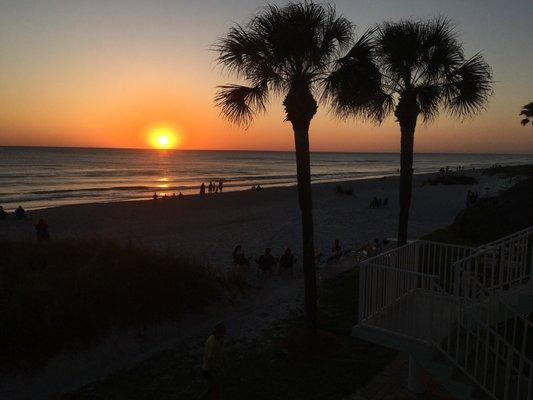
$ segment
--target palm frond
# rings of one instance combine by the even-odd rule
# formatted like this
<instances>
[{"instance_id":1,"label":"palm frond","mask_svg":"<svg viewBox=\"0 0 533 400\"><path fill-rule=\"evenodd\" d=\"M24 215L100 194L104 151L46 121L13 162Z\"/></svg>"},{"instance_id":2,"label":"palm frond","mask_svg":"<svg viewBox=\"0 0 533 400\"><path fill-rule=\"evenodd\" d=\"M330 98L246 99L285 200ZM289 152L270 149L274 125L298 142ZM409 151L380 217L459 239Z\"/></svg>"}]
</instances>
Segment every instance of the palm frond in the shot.
<instances>
[{"instance_id":1,"label":"palm frond","mask_svg":"<svg viewBox=\"0 0 533 400\"><path fill-rule=\"evenodd\" d=\"M526 118L522 119L521 122L522 126L526 126L529 122L530 124L530 119Z\"/></svg>"},{"instance_id":2,"label":"palm frond","mask_svg":"<svg viewBox=\"0 0 533 400\"><path fill-rule=\"evenodd\" d=\"M527 118L532 118L533 116L533 102L530 102L522 107L522 109L519 115L523 115Z\"/></svg>"},{"instance_id":3,"label":"palm frond","mask_svg":"<svg viewBox=\"0 0 533 400\"><path fill-rule=\"evenodd\" d=\"M455 26L447 17L439 17L425 24L424 31L423 49L421 53L421 58L419 64L419 74L415 79L423 79L427 81L443 78L453 70L461 65L464 59L462 47L457 38L455 30Z\"/></svg>"},{"instance_id":4,"label":"palm frond","mask_svg":"<svg viewBox=\"0 0 533 400\"><path fill-rule=\"evenodd\" d=\"M228 85L219 87L215 100L225 116L235 122L248 124L256 113L263 110L269 91L282 95L297 87L301 88L301 92L311 92L313 96L322 88L324 77L328 75L333 67L333 60L339 52L352 44L352 24L346 19L337 15L334 6L305 1L298 3L290 3L286 6L267 5L245 25L236 25L230 28L227 34L215 44L214 49L217 53L217 62L243 81L243 85Z\"/></svg>"},{"instance_id":5,"label":"palm frond","mask_svg":"<svg viewBox=\"0 0 533 400\"><path fill-rule=\"evenodd\" d=\"M444 95L446 99L446 105L448 109L452 114L463 117L475 114L484 108L490 96L493 92L492 85L492 72L490 67L484 60L480 54L476 54L450 73L444 86Z\"/></svg>"},{"instance_id":6,"label":"palm frond","mask_svg":"<svg viewBox=\"0 0 533 400\"><path fill-rule=\"evenodd\" d=\"M442 95L442 89L440 85L436 84L424 84L426 85L421 85L416 88L417 99L420 109L422 115L425 122L429 122L437 117L439 113L439 106L441 105Z\"/></svg>"},{"instance_id":7,"label":"palm frond","mask_svg":"<svg viewBox=\"0 0 533 400\"><path fill-rule=\"evenodd\" d=\"M265 83L264 85L251 87L240 85L227 85L219 86L215 98L215 103L221 110L222 114L230 121L234 123L247 126L256 114L265 111L268 91Z\"/></svg>"}]
</instances>

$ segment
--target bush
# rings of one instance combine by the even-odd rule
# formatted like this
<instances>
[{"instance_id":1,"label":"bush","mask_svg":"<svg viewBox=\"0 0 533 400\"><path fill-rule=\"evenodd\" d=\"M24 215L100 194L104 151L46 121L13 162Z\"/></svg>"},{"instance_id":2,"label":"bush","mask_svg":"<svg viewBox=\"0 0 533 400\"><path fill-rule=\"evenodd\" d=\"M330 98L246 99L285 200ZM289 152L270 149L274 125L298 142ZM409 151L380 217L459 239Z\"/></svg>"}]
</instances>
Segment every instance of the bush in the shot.
<instances>
[{"instance_id":1,"label":"bush","mask_svg":"<svg viewBox=\"0 0 533 400\"><path fill-rule=\"evenodd\" d=\"M161 255L146 249L109 243L80 241L52 241L43 243L19 242L0 242L0 327L0 370L31 367L43 362L71 346L85 345L96 340L115 328L140 327L177 318L186 310L202 307L219 295L219 286L212 271L208 268L191 261L177 258L169 254Z\"/></svg>"},{"instance_id":2,"label":"bush","mask_svg":"<svg viewBox=\"0 0 533 400\"><path fill-rule=\"evenodd\" d=\"M496 197L481 199L471 207L464 210L457 215L454 222L451 227L458 234L468 239L474 239L478 242L483 243L489 242L510 234L533 225L533 178L530 178L517 184Z\"/></svg>"},{"instance_id":3,"label":"bush","mask_svg":"<svg viewBox=\"0 0 533 400\"><path fill-rule=\"evenodd\" d=\"M451 225L427 235L422 239L452 243L479 246L533 225L533 181L532 177L517 184L496 197L479 199L475 204L459 213Z\"/></svg>"}]
</instances>

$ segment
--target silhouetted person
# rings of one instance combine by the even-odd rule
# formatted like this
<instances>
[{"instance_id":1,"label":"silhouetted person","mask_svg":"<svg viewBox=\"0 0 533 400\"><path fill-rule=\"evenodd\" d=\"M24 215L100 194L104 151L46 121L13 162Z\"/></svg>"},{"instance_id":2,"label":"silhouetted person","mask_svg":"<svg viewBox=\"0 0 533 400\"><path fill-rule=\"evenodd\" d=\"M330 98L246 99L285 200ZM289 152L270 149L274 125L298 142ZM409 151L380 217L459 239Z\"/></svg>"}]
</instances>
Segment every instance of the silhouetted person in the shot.
<instances>
[{"instance_id":1,"label":"silhouetted person","mask_svg":"<svg viewBox=\"0 0 533 400\"><path fill-rule=\"evenodd\" d=\"M0 206L0 220L3 220L7 218L7 214L5 210L4 211L3 206Z\"/></svg>"},{"instance_id":2,"label":"silhouetted person","mask_svg":"<svg viewBox=\"0 0 533 400\"><path fill-rule=\"evenodd\" d=\"M256 189L255 183L253 186L252 184L251 190L253 191L257 190Z\"/></svg>"},{"instance_id":3,"label":"silhouetted person","mask_svg":"<svg viewBox=\"0 0 533 400\"><path fill-rule=\"evenodd\" d=\"M214 187L212 182L210 182L208 188L208 192L211 193L213 192L213 189Z\"/></svg>"},{"instance_id":4,"label":"silhouetted person","mask_svg":"<svg viewBox=\"0 0 533 400\"><path fill-rule=\"evenodd\" d=\"M218 189L221 193L223 190L223 180L221 179L219 179L218 185Z\"/></svg>"},{"instance_id":5,"label":"silhouetted person","mask_svg":"<svg viewBox=\"0 0 533 400\"><path fill-rule=\"evenodd\" d=\"M293 269L295 262L296 264L296 259L292 253L291 249L287 248L284 253L280 258L279 265L280 275L285 271L290 271L291 275L293 273Z\"/></svg>"},{"instance_id":6,"label":"silhouetted person","mask_svg":"<svg viewBox=\"0 0 533 400\"><path fill-rule=\"evenodd\" d=\"M49 238L48 224L41 218L35 226L37 241L47 241Z\"/></svg>"},{"instance_id":7,"label":"silhouetted person","mask_svg":"<svg viewBox=\"0 0 533 400\"><path fill-rule=\"evenodd\" d=\"M376 197L375 196L369 205L369 208L376 208L378 203L378 198Z\"/></svg>"},{"instance_id":8,"label":"silhouetted person","mask_svg":"<svg viewBox=\"0 0 533 400\"><path fill-rule=\"evenodd\" d=\"M262 189L260 185L258 184L256 187L256 191L261 191Z\"/></svg>"},{"instance_id":9,"label":"silhouetted person","mask_svg":"<svg viewBox=\"0 0 533 400\"><path fill-rule=\"evenodd\" d=\"M157 200L158 198L158 196L156 192L154 192L153 197L152 195L153 200Z\"/></svg>"},{"instance_id":10,"label":"silhouetted person","mask_svg":"<svg viewBox=\"0 0 533 400\"><path fill-rule=\"evenodd\" d=\"M232 254L233 261L236 265L241 266L249 266L249 260L246 258L241 245L237 245L234 250Z\"/></svg>"},{"instance_id":11,"label":"silhouetted person","mask_svg":"<svg viewBox=\"0 0 533 400\"><path fill-rule=\"evenodd\" d=\"M255 261L258 265L259 270L266 274L268 276L270 276L272 272L273 268L276 263L276 259L272 256L270 248L266 248L264 254L259 257L260 258Z\"/></svg>"},{"instance_id":12,"label":"silhouetted person","mask_svg":"<svg viewBox=\"0 0 533 400\"><path fill-rule=\"evenodd\" d=\"M218 323L214 328L212 333L206 341L203 359L202 370L202 375L207 385L206 389L199 399L220 399L220 383L222 368L224 360L223 351L224 338L226 333L226 328L224 324Z\"/></svg>"},{"instance_id":13,"label":"silhouetted person","mask_svg":"<svg viewBox=\"0 0 533 400\"><path fill-rule=\"evenodd\" d=\"M205 182L204 184L203 181L200 187L200 195L204 195L206 190Z\"/></svg>"},{"instance_id":14,"label":"silhouetted person","mask_svg":"<svg viewBox=\"0 0 533 400\"><path fill-rule=\"evenodd\" d=\"M182 192L180 191L178 195L178 197L180 200L183 196Z\"/></svg>"},{"instance_id":15,"label":"silhouetted person","mask_svg":"<svg viewBox=\"0 0 533 400\"><path fill-rule=\"evenodd\" d=\"M16 219L24 219L26 217L26 213L24 209L19 205L15 211L15 215Z\"/></svg>"}]
</instances>

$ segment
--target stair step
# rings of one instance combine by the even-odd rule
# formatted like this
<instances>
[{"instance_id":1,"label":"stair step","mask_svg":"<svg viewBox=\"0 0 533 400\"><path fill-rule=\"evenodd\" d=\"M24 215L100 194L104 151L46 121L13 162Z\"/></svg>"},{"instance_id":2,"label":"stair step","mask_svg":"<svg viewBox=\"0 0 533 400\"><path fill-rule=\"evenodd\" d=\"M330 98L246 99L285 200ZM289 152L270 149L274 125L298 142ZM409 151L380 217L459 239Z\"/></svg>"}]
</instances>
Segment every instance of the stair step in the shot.
<instances>
[{"instance_id":1,"label":"stair step","mask_svg":"<svg viewBox=\"0 0 533 400\"><path fill-rule=\"evenodd\" d=\"M383 346L391 348L411 355L421 361L429 361L433 359L435 354L432 348L414 340L393 333L389 333L381 330L366 326L356 325L352 330L352 336Z\"/></svg>"}]
</instances>

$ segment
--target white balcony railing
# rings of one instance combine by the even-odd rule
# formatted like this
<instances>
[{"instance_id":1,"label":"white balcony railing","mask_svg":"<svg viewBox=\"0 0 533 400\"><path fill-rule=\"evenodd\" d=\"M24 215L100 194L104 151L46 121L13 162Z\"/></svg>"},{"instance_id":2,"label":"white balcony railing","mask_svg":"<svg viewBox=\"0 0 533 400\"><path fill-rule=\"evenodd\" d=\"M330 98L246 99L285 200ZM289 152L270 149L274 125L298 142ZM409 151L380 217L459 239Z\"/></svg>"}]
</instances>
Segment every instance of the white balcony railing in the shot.
<instances>
[{"instance_id":1,"label":"white balcony railing","mask_svg":"<svg viewBox=\"0 0 533 400\"><path fill-rule=\"evenodd\" d=\"M525 289L532 287L530 281L533 268L533 229L530 228L478 248L451 245L425 241L416 241L360 263L359 323L432 346L473 381L490 397L496 399L533 399L533 345L533 325L518 305Z\"/></svg>"}]
</instances>

